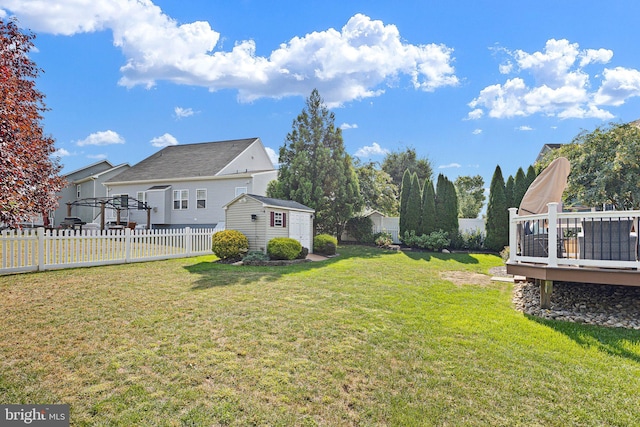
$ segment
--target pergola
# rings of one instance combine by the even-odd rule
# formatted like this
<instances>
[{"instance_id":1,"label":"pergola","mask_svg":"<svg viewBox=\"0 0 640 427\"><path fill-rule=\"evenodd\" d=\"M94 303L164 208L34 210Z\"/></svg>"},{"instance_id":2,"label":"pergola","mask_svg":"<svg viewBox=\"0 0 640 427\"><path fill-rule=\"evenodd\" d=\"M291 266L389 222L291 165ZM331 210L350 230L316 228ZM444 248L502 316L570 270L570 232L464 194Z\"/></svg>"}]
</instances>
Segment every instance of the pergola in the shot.
<instances>
[{"instance_id":1,"label":"pergola","mask_svg":"<svg viewBox=\"0 0 640 427\"><path fill-rule=\"evenodd\" d=\"M100 225L101 230L105 230L105 212L106 208L112 209L116 211L116 223L120 225L121 219L121 211L129 209L146 210L146 228L150 229L151 206L150 208L147 203L125 195L118 195L120 196L93 198L86 198L80 199L66 203L67 207L67 217L72 217L71 211L73 206L95 207L99 207L101 220Z\"/></svg>"}]
</instances>

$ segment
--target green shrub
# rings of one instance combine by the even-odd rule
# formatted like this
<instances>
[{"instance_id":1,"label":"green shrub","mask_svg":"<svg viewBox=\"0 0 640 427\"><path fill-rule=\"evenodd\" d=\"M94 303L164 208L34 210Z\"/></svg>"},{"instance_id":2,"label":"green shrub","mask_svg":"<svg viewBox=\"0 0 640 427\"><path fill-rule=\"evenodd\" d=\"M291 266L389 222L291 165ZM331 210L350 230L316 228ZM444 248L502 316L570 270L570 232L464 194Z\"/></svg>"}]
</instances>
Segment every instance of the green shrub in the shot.
<instances>
[{"instance_id":1,"label":"green shrub","mask_svg":"<svg viewBox=\"0 0 640 427\"><path fill-rule=\"evenodd\" d=\"M212 252L221 259L227 259L233 257L239 257L240 255L248 250L249 244L248 240L244 234L236 230L224 230L214 234L212 237Z\"/></svg>"},{"instance_id":2,"label":"green shrub","mask_svg":"<svg viewBox=\"0 0 640 427\"><path fill-rule=\"evenodd\" d=\"M243 257L243 261L247 262L254 261L269 261L270 259L268 255L261 251L250 251Z\"/></svg>"},{"instance_id":3,"label":"green shrub","mask_svg":"<svg viewBox=\"0 0 640 427\"><path fill-rule=\"evenodd\" d=\"M370 217L355 217L348 220L346 224L346 230L349 236L355 239L359 243L370 243L374 242L372 230L373 225L372 221Z\"/></svg>"},{"instance_id":4,"label":"green shrub","mask_svg":"<svg viewBox=\"0 0 640 427\"><path fill-rule=\"evenodd\" d=\"M393 242L392 236L390 233L386 232L379 232L374 235L374 242L377 246L382 247L386 247L390 246Z\"/></svg>"},{"instance_id":5,"label":"green shrub","mask_svg":"<svg viewBox=\"0 0 640 427\"><path fill-rule=\"evenodd\" d=\"M432 251L439 251L448 246L452 243L448 237L448 233L441 230L432 232L428 235L423 234L419 236L416 235L414 231L409 232L405 231L404 237L402 239L403 243L411 247L425 249Z\"/></svg>"},{"instance_id":6,"label":"green shrub","mask_svg":"<svg viewBox=\"0 0 640 427\"><path fill-rule=\"evenodd\" d=\"M314 244L313 248L315 253L326 255L335 255L337 246L337 239L331 235L325 234L320 234L314 237Z\"/></svg>"},{"instance_id":7,"label":"green shrub","mask_svg":"<svg viewBox=\"0 0 640 427\"><path fill-rule=\"evenodd\" d=\"M278 260L292 260L297 258L302 249L300 242L294 239L282 237L280 238L274 238L269 241L267 245L267 253L271 259Z\"/></svg>"}]
</instances>

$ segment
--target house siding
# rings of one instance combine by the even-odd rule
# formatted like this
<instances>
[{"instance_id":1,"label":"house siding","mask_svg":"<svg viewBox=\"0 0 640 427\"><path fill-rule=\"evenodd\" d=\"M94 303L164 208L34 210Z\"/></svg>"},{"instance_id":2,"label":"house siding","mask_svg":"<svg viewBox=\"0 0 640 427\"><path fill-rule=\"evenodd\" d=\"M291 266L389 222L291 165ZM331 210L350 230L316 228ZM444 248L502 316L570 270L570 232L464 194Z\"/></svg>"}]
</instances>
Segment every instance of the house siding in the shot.
<instances>
[{"instance_id":1,"label":"house siding","mask_svg":"<svg viewBox=\"0 0 640 427\"><path fill-rule=\"evenodd\" d=\"M152 226L161 227L181 227L185 226L198 227L211 227L222 221L225 221L224 205L234 199L236 187L246 187L248 192L254 192L252 177L244 174L237 177L229 177L205 180L172 181L153 183L125 184L109 184L109 195L120 194L127 194L131 197L135 197L137 192L146 191L153 185L171 185L170 190L166 193L165 222L159 223L152 222ZM173 190L188 190L188 209L173 209ZM129 210L129 220L142 224L146 224L146 212L142 210ZM207 191L206 208L197 208L196 198L198 189L203 189ZM150 207L160 210L160 206L153 206L149 200Z\"/></svg>"},{"instance_id":2,"label":"house siding","mask_svg":"<svg viewBox=\"0 0 640 427\"><path fill-rule=\"evenodd\" d=\"M252 171L273 170L274 166L269 158L267 153L259 139L257 139L256 142L252 143L248 148L234 159L216 175L220 176L241 173Z\"/></svg>"},{"instance_id":3,"label":"house siding","mask_svg":"<svg viewBox=\"0 0 640 427\"><path fill-rule=\"evenodd\" d=\"M240 231L246 236L249 241L249 250L266 252L265 230L268 226L268 214L265 213L265 209L260 202L250 198L247 198L245 203L236 202L228 206L226 212L226 220L225 225L226 229L230 229ZM251 221L251 214L256 214L257 221Z\"/></svg>"}]
</instances>

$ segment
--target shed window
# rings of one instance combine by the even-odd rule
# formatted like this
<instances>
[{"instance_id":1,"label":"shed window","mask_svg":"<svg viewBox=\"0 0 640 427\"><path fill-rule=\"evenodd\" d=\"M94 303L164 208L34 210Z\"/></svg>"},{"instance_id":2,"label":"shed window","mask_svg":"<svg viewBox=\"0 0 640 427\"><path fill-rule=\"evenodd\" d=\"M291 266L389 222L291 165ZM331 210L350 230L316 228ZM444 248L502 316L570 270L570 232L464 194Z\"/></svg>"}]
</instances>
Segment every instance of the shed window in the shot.
<instances>
[{"instance_id":1,"label":"shed window","mask_svg":"<svg viewBox=\"0 0 640 427\"><path fill-rule=\"evenodd\" d=\"M270 223L271 227L286 227L286 213L280 212L274 212L272 211L270 215Z\"/></svg>"}]
</instances>

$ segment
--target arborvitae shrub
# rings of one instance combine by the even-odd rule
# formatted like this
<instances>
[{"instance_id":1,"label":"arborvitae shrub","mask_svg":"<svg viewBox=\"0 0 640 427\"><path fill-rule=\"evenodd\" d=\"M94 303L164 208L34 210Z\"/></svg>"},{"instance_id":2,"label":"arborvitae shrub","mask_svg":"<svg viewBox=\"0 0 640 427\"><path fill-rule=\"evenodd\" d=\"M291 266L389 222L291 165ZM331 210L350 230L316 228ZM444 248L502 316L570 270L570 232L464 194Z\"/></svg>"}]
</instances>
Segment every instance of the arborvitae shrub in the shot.
<instances>
[{"instance_id":1,"label":"arborvitae shrub","mask_svg":"<svg viewBox=\"0 0 640 427\"><path fill-rule=\"evenodd\" d=\"M225 259L233 257L237 257L248 250L249 244L247 237L242 233L236 230L224 230L214 234L212 237L212 252L221 259Z\"/></svg>"},{"instance_id":2,"label":"arborvitae shrub","mask_svg":"<svg viewBox=\"0 0 640 427\"><path fill-rule=\"evenodd\" d=\"M274 238L269 241L267 245L267 253L272 260L292 260L297 258L302 249L300 242L291 238L282 237L278 238Z\"/></svg>"},{"instance_id":3,"label":"arborvitae shrub","mask_svg":"<svg viewBox=\"0 0 640 427\"><path fill-rule=\"evenodd\" d=\"M314 252L319 254L328 255L335 255L337 246L337 239L331 235L325 234L320 234L314 237Z\"/></svg>"}]
</instances>

